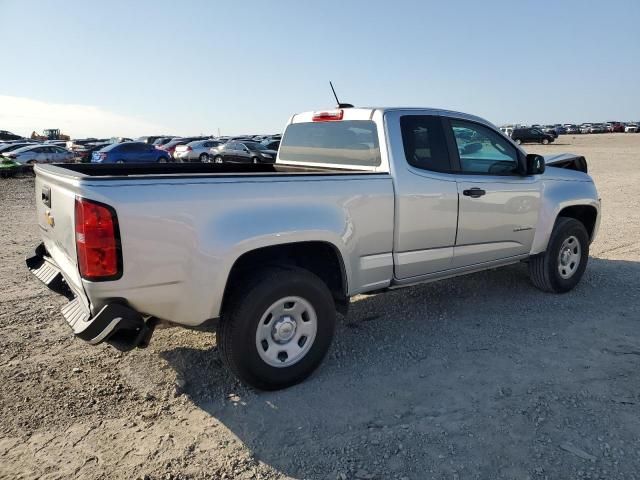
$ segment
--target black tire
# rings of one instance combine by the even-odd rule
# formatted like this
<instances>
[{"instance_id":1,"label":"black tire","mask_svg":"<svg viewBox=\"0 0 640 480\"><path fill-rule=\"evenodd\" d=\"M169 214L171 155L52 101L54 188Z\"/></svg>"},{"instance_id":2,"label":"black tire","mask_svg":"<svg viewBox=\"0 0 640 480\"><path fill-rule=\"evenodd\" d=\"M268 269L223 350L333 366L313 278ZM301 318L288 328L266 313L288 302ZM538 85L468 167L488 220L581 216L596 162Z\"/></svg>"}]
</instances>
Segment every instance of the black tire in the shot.
<instances>
[{"instance_id":1,"label":"black tire","mask_svg":"<svg viewBox=\"0 0 640 480\"><path fill-rule=\"evenodd\" d=\"M522 143L521 139L517 138L519 139L515 139L514 142L519 145Z\"/></svg>"},{"instance_id":2,"label":"black tire","mask_svg":"<svg viewBox=\"0 0 640 480\"><path fill-rule=\"evenodd\" d=\"M550 143L549 139L545 138L541 140L541 143L544 145L548 145Z\"/></svg>"},{"instance_id":3,"label":"black tire","mask_svg":"<svg viewBox=\"0 0 640 480\"><path fill-rule=\"evenodd\" d=\"M205 163L209 162L209 155L206 153L202 153L199 157L199 159L201 163Z\"/></svg>"},{"instance_id":4,"label":"black tire","mask_svg":"<svg viewBox=\"0 0 640 480\"><path fill-rule=\"evenodd\" d=\"M223 361L240 380L249 385L262 390L275 390L289 387L306 379L319 365L327 352L333 338L335 323L335 305L331 293L324 282L311 272L297 267L276 267L260 271L247 282L242 282L226 304L217 328L217 341ZM297 362L285 367L273 367L262 359L259 353L256 338L257 329L263 316L274 302L289 296L301 297L311 304L317 316L317 330L311 347Z\"/></svg>"},{"instance_id":5,"label":"black tire","mask_svg":"<svg viewBox=\"0 0 640 480\"><path fill-rule=\"evenodd\" d=\"M214 163L216 163L220 164L224 163L224 160L222 156L219 155L214 158Z\"/></svg>"},{"instance_id":6,"label":"black tire","mask_svg":"<svg viewBox=\"0 0 640 480\"><path fill-rule=\"evenodd\" d=\"M546 292L563 293L570 291L578 284L587 266L589 253L589 236L584 225L576 219L565 217L559 217L554 227L545 253L530 259L529 264L529 272L532 283L539 289ZM563 278L559 270L562 243L571 237L575 237L579 243L580 253L580 260L574 273L568 278Z\"/></svg>"}]
</instances>

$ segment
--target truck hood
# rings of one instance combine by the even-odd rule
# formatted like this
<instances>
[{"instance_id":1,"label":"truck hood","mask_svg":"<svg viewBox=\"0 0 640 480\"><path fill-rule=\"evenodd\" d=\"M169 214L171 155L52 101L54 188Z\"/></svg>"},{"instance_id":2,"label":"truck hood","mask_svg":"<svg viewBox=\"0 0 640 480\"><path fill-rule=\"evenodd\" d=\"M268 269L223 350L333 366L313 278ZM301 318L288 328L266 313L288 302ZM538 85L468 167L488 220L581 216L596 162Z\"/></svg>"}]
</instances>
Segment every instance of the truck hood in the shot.
<instances>
[{"instance_id":1,"label":"truck hood","mask_svg":"<svg viewBox=\"0 0 640 480\"><path fill-rule=\"evenodd\" d=\"M588 169L586 160L584 156L567 153L562 154L546 155L544 156L545 166L550 166L572 170L575 170L581 172L588 173Z\"/></svg>"},{"instance_id":2,"label":"truck hood","mask_svg":"<svg viewBox=\"0 0 640 480\"><path fill-rule=\"evenodd\" d=\"M586 171L588 171L586 159L582 156L573 154L556 154L543 156L545 160L546 169L543 177L548 180L579 181L591 182L593 181Z\"/></svg>"}]
</instances>

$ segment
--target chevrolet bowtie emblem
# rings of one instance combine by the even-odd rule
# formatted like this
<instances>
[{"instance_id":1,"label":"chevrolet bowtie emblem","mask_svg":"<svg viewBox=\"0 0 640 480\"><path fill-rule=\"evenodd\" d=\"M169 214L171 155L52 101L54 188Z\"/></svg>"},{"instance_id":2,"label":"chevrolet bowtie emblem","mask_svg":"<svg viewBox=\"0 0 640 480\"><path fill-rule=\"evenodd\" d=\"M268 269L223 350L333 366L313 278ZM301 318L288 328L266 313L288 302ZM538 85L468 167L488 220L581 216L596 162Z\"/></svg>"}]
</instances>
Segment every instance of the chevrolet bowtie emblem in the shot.
<instances>
[{"instance_id":1,"label":"chevrolet bowtie emblem","mask_svg":"<svg viewBox=\"0 0 640 480\"><path fill-rule=\"evenodd\" d=\"M49 226L52 227L56 226L55 225L54 217L51 215L50 211L46 211L45 213L45 217Z\"/></svg>"}]
</instances>

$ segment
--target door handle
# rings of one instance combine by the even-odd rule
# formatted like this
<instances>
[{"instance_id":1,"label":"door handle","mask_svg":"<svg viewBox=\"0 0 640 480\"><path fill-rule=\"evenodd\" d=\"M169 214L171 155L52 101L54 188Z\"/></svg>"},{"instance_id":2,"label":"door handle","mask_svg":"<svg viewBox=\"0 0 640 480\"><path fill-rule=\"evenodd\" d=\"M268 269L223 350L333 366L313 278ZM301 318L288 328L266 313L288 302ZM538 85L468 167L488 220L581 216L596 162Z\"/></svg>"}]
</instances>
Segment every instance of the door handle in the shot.
<instances>
[{"instance_id":1,"label":"door handle","mask_svg":"<svg viewBox=\"0 0 640 480\"><path fill-rule=\"evenodd\" d=\"M472 188L467 190L463 190L463 195L468 196L472 198L478 198L486 194L486 191L477 187Z\"/></svg>"}]
</instances>

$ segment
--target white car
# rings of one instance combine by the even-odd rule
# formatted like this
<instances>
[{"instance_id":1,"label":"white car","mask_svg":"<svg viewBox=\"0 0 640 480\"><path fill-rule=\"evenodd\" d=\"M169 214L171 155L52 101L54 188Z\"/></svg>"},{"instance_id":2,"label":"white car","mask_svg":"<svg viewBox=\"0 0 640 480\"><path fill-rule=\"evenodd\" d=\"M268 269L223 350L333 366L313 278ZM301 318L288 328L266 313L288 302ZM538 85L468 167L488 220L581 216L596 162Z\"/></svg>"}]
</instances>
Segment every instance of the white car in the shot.
<instances>
[{"instance_id":1,"label":"white car","mask_svg":"<svg viewBox=\"0 0 640 480\"><path fill-rule=\"evenodd\" d=\"M174 159L179 162L189 162L198 161L204 163L209 161L210 157L210 149L219 146L222 142L215 140L208 139L210 140L196 140L184 145L179 145L175 148L174 155Z\"/></svg>"},{"instance_id":2,"label":"white car","mask_svg":"<svg viewBox=\"0 0 640 480\"><path fill-rule=\"evenodd\" d=\"M20 148L6 154L5 156L21 164L48 163L65 163L72 162L74 157L73 153L63 148L57 146L36 144Z\"/></svg>"},{"instance_id":3,"label":"white car","mask_svg":"<svg viewBox=\"0 0 640 480\"><path fill-rule=\"evenodd\" d=\"M512 134L514 129L511 127L500 127L500 129L506 136L511 137Z\"/></svg>"},{"instance_id":4,"label":"white car","mask_svg":"<svg viewBox=\"0 0 640 480\"><path fill-rule=\"evenodd\" d=\"M625 126L625 133L636 133L639 131L640 127L636 124L630 124Z\"/></svg>"}]
</instances>

